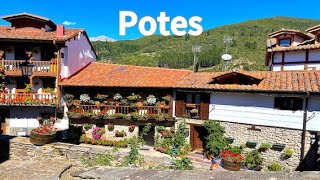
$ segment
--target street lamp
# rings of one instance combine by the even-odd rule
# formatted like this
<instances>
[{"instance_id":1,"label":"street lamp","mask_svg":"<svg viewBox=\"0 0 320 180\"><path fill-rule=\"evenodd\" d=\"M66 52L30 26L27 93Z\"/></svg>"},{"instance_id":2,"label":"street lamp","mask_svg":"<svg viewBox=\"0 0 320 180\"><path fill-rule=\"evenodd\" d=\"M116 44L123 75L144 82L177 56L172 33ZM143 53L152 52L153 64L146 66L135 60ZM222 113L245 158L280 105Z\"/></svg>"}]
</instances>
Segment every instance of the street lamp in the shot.
<instances>
[{"instance_id":1,"label":"street lamp","mask_svg":"<svg viewBox=\"0 0 320 180\"><path fill-rule=\"evenodd\" d=\"M28 56L25 61L25 62L20 63L20 66L23 78L24 77L30 77L32 75L33 71L33 69L34 65L28 61L31 59L32 53L31 51L26 51L26 55Z\"/></svg>"},{"instance_id":2,"label":"street lamp","mask_svg":"<svg viewBox=\"0 0 320 180\"><path fill-rule=\"evenodd\" d=\"M23 78L24 77L30 77L32 75L33 71L33 69L34 65L27 60L24 62L20 63L20 66Z\"/></svg>"}]
</instances>

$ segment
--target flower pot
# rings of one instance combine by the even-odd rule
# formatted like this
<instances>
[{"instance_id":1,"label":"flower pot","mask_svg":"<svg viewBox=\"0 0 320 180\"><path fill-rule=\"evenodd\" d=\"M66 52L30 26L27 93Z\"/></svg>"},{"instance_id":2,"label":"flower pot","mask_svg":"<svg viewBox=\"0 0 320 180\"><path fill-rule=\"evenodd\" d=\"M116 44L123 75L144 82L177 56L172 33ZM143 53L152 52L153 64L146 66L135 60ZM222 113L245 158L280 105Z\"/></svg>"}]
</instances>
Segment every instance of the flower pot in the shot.
<instances>
[{"instance_id":1,"label":"flower pot","mask_svg":"<svg viewBox=\"0 0 320 180\"><path fill-rule=\"evenodd\" d=\"M224 158L222 158L223 168L230 171L240 171L241 165L241 163L240 162L236 163Z\"/></svg>"},{"instance_id":2,"label":"flower pot","mask_svg":"<svg viewBox=\"0 0 320 180\"><path fill-rule=\"evenodd\" d=\"M54 141L56 134L57 133L47 134L40 134L33 131L31 131L30 137L30 141L32 144L40 146L51 143Z\"/></svg>"},{"instance_id":3,"label":"flower pot","mask_svg":"<svg viewBox=\"0 0 320 180\"><path fill-rule=\"evenodd\" d=\"M257 144L257 143L252 141L248 141L247 143L246 141L246 146L249 148L255 148Z\"/></svg>"},{"instance_id":4,"label":"flower pot","mask_svg":"<svg viewBox=\"0 0 320 180\"><path fill-rule=\"evenodd\" d=\"M272 147L272 149L278 151L282 151L285 147L285 145L283 144L273 144Z\"/></svg>"},{"instance_id":5,"label":"flower pot","mask_svg":"<svg viewBox=\"0 0 320 180\"><path fill-rule=\"evenodd\" d=\"M235 138L229 137L226 138L226 139L228 143L228 144L232 144L234 142Z\"/></svg>"}]
</instances>

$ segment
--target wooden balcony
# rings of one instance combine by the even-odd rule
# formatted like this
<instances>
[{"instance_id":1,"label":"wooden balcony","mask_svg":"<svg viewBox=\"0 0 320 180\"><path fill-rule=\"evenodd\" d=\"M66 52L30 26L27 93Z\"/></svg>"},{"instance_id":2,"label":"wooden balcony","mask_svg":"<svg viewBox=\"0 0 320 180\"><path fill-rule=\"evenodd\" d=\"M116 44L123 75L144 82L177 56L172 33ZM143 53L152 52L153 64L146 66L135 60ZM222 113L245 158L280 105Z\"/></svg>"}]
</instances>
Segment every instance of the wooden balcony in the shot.
<instances>
[{"instance_id":1,"label":"wooden balcony","mask_svg":"<svg viewBox=\"0 0 320 180\"><path fill-rule=\"evenodd\" d=\"M53 61L32 61L31 63L34 65L33 70L33 76L50 76L55 77L57 74L57 64L55 60L51 60ZM23 75L21 73L20 64L26 60L1 60L2 62L1 66L4 68L6 75L13 76L19 76Z\"/></svg>"},{"instance_id":2,"label":"wooden balcony","mask_svg":"<svg viewBox=\"0 0 320 180\"><path fill-rule=\"evenodd\" d=\"M40 94L34 93L14 93L16 94L8 93L0 93L0 106L56 106L57 102L56 96L49 93Z\"/></svg>"},{"instance_id":3,"label":"wooden balcony","mask_svg":"<svg viewBox=\"0 0 320 180\"><path fill-rule=\"evenodd\" d=\"M172 115L172 108L169 106L141 106L137 107L116 105L103 105L99 106L93 105L81 105L77 106L70 106L68 114L69 118L76 119L82 118L103 119L117 119L140 120L157 120L161 121L168 120L173 120Z\"/></svg>"}]
</instances>

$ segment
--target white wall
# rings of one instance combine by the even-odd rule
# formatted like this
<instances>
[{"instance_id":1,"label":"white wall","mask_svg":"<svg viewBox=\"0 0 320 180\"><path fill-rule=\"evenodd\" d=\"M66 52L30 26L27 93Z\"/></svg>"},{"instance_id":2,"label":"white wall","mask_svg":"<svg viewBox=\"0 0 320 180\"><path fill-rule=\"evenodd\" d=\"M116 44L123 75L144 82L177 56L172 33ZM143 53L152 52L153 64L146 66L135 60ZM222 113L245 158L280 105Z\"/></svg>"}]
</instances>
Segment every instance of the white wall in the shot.
<instances>
[{"instance_id":1,"label":"white wall","mask_svg":"<svg viewBox=\"0 0 320 180\"><path fill-rule=\"evenodd\" d=\"M81 32L80 35L76 36L76 39L73 38L71 39L65 43L67 48L63 48L60 52L64 52L64 58L61 58L61 78L67 78L75 73L92 61L95 61L96 59L94 52L91 48L89 41Z\"/></svg>"},{"instance_id":2,"label":"white wall","mask_svg":"<svg viewBox=\"0 0 320 180\"><path fill-rule=\"evenodd\" d=\"M305 40L301 37L296 35L295 34L294 39L293 45L295 46L300 44Z\"/></svg>"},{"instance_id":3,"label":"white wall","mask_svg":"<svg viewBox=\"0 0 320 180\"><path fill-rule=\"evenodd\" d=\"M274 109L274 96L270 96L254 94L232 93L212 93L211 96L209 110L209 119L216 120L248 124L269 126L290 128L297 129L302 129L303 115L303 111L296 111L280 110ZM309 107L310 105L308 116L311 116L313 110L315 114L314 119L310 120L307 125L307 130L320 131L320 98L311 97L309 103Z\"/></svg>"},{"instance_id":4,"label":"white wall","mask_svg":"<svg viewBox=\"0 0 320 180\"><path fill-rule=\"evenodd\" d=\"M320 49L317 49L313 50L309 50L309 62L316 61L320 61Z\"/></svg>"},{"instance_id":5,"label":"white wall","mask_svg":"<svg viewBox=\"0 0 320 180\"><path fill-rule=\"evenodd\" d=\"M284 61L285 63L288 62L298 62L305 61L306 59L306 52L304 51L288 51L290 52L285 52L285 57Z\"/></svg>"},{"instance_id":6,"label":"white wall","mask_svg":"<svg viewBox=\"0 0 320 180\"><path fill-rule=\"evenodd\" d=\"M284 68L282 69L287 70L304 70L305 66L305 64L288 64L284 65Z\"/></svg>"},{"instance_id":7,"label":"white wall","mask_svg":"<svg viewBox=\"0 0 320 180\"><path fill-rule=\"evenodd\" d=\"M275 52L274 55L274 63L281 63L282 61L282 52Z\"/></svg>"},{"instance_id":8,"label":"white wall","mask_svg":"<svg viewBox=\"0 0 320 180\"><path fill-rule=\"evenodd\" d=\"M41 115L41 113L54 113L54 109L52 108L40 107L13 107L11 108L10 109L10 118L6 118L6 123L9 129L9 133L12 135L18 135L17 132L23 132L27 135L29 135L32 129L35 128L39 127L39 123L38 122L37 117ZM58 120L54 126L60 130L63 130L68 128L68 120L66 119L61 119L63 120Z\"/></svg>"}]
</instances>

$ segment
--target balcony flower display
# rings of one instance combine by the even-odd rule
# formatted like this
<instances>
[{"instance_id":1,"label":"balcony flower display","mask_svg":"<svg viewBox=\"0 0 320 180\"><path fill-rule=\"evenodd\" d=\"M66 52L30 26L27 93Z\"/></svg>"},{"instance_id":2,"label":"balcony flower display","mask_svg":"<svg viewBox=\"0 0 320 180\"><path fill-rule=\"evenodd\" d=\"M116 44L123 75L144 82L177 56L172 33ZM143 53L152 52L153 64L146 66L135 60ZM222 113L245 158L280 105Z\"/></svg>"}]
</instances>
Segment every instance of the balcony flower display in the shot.
<instances>
[{"instance_id":1,"label":"balcony flower display","mask_svg":"<svg viewBox=\"0 0 320 180\"><path fill-rule=\"evenodd\" d=\"M120 101L122 98L122 96L118 93L114 95L113 99L116 101Z\"/></svg>"},{"instance_id":2,"label":"balcony flower display","mask_svg":"<svg viewBox=\"0 0 320 180\"><path fill-rule=\"evenodd\" d=\"M108 129L109 131L113 131L114 129L114 124L113 123L109 123L108 125Z\"/></svg>"},{"instance_id":3,"label":"balcony flower display","mask_svg":"<svg viewBox=\"0 0 320 180\"><path fill-rule=\"evenodd\" d=\"M124 130L120 131L117 130L115 133L115 136L118 137L122 137L126 136L126 132Z\"/></svg>"},{"instance_id":4,"label":"balcony flower display","mask_svg":"<svg viewBox=\"0 0 320 180\"><path fill-rule=\"evenodd\" d=\"M167 96L163 96L162 99L167 103L169 103L171 99L171 98L168 94Z\"/></svg>"},{"instance_id":5,"label":"balcony flower display","mask_svg":"<svg viewBox=\"0 0 320 180\"><path fill-rule=\"evenodd\" d=\"M152 106L156 104L156 97L153 95L149 95L147 98L147 104Z\"/></svg>"},{"instance_id":6,"label":"balcony flower display","mask_svg":"<svg viewBox=\"0 0 320 180\"><path fill-rule=\"evenodd\" d=\"M80 97L80 101L83 103L89 103L90 99L90 96L87 94L81 94Z\"/></svg>"},{"instance_id":7,"label":"balcony flower display","mask_svg":"<svg viewBox=\"0 0 320 180\"><path fill-rule=\"evenodd\" d=\"M193 109L189 112L194 115L198 114L198 110L197 109Z\"/></svg>"},{"instance_id":8,"label":"balcony flower display","mask_svg":"<svg viewBox=\"0 0 320 180\"><path fill-rule=\"evenodd\" d=\"M135 129L135 125L130 125L129 128L129 132L131 132L132 133Z\"/></svg>"},{"instance_id":9,"label":"balcony flower display","mask_svg":"<svg viewBox=\"0 0 320 180\"><path fill-rule=\"evenodd\" d=\"M141 96L134 93L130 94L132 95L127 96L127 98L129 101L136 102L139 98L140 100Z\"/></svg>"}]
</instances>

